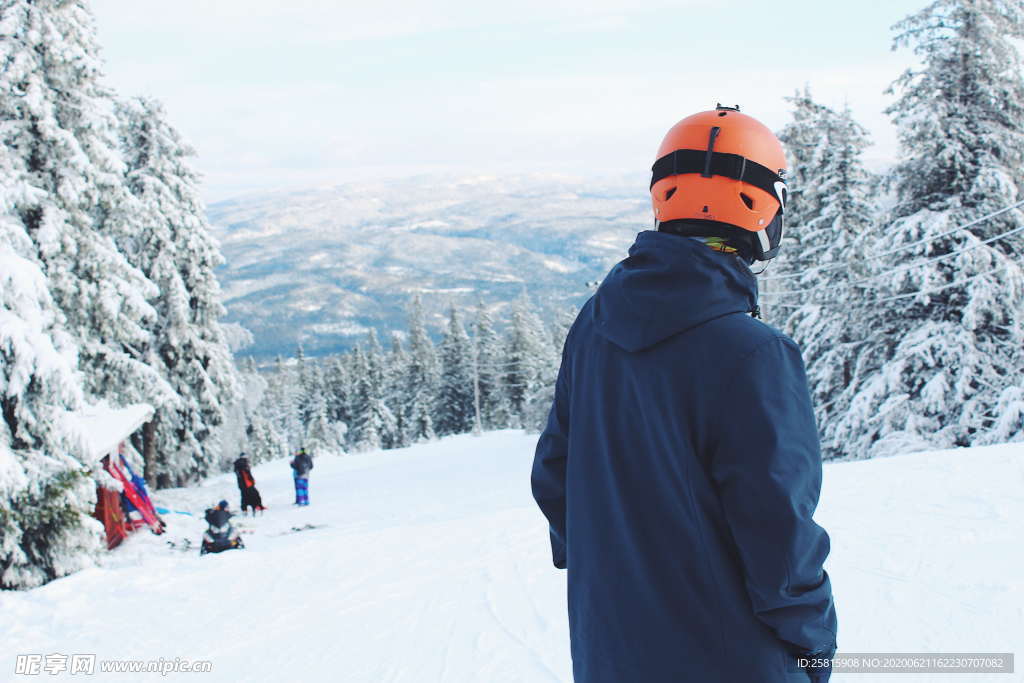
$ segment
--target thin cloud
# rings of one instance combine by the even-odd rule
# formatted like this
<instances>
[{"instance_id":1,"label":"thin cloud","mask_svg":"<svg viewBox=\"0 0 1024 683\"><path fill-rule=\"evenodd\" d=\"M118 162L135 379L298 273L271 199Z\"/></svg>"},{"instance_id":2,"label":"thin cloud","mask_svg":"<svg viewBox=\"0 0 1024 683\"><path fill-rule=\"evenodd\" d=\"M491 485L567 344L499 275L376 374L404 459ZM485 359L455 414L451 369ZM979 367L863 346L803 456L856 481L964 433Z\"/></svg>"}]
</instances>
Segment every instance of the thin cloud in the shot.
<instances>
[{"instance_id":1,"label":"thin cloud","mask_svg":"<svg viewBox=\"0 0 1024 683\"><path fill-rule=\"evenodd\" d=\"M510 168L600 172L647 168L653 148L666 128L687 113L722 102L740 104L776 129L789 117L784 97L809 83L818 99L837 107L848 101L875 138L874 158L892 157L896 139L882 111L887 103L882 91L909 63L909 55L888 52L887 27L905 8L886 6L888 14L855 13L840 27L834 17L805 15L797 5L774 28L766 26L763 6L737 2L653 2L639 9L625 0L531 0L498 6L471 0L425 3L409 0L387 3L302 1L292 3L190 0L167 3L127 3L120 0L100 0L94 4L112 84L123 94L147 94L163 99L174 122L198 149L211 200L251 188L405 173L410 170ZM724 15L734 18L727 33L700 30Z\"/></svg>"}]
</instances>

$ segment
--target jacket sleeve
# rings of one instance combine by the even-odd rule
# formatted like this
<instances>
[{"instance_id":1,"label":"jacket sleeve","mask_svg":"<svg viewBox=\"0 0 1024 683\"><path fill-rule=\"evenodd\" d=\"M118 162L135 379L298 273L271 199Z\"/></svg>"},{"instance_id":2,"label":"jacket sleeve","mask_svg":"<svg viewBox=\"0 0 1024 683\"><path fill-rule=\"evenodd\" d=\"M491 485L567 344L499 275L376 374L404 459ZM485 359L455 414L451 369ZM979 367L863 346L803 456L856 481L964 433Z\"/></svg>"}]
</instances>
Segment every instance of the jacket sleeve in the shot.
<instances>
[{"instance_id":1,"label":"jacket sleeve","mask_svg":"<svg viewBox=\"0 0 1024 683\"><path fill-rule=\"evenodd\" d=\"M569 410L568 367L564 349L556 383L554 400L548 416L547 424L537 443L531 478L533 496L549 523L553 563L559 569L566 569L566 471L568 451Z\"/></svg>"},{"instance_id":2,"label":"jacket sleeve","mask_svg":"<svg viewBox=\"0 0 1024 683\"><path fill-rule=\"evenodd\" d=\"M802 359L794 342L779 335L766 342L740 362L717 407L716 441L712 449L710 468L742 566L746 587L754 613L795 654L831 651L835 649L837 622L829 577L822 566L830 548L829 536L812 518L820 495L822 472L818 435Z\"/></svg>"}]
</instances>

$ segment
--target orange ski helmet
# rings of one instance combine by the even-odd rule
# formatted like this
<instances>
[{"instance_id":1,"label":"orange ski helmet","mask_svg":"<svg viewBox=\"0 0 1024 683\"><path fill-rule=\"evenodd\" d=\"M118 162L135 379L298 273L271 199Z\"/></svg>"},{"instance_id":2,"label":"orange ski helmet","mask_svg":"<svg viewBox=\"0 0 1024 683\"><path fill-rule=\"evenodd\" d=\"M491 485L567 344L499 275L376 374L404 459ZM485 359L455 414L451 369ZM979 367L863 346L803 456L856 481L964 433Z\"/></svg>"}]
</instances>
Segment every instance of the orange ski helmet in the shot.
<instances>
[{"instance_id":1,"label":"orange ski helmet","mask_svg":"<svg viewBox=\"0 0 1024 683\"><path fill-rule=\"evenodd\" d=\"M721 236L732 240L753 259L766 262L777 255L782 235L782 217L785 207L787 191L785 183L786 162L782 144L769 129L754 118L740 112L738 107L725 107L719 104L715 110L698 113L685 118L672 127L662 142L652 169L651 194L657 228L662 231L699 236Z\"/></svg>"}]
</instances>

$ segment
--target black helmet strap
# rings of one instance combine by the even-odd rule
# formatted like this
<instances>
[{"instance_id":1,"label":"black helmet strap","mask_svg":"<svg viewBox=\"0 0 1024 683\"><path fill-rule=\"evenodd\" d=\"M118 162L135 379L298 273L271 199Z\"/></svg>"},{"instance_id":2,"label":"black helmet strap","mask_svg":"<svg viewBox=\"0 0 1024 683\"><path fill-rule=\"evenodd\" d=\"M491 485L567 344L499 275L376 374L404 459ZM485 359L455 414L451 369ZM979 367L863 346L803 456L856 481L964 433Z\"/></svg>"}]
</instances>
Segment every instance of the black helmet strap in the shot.
<instances>
[{"instance_id":1,"label":"black helmet strap","mask_svg":"<svg viewBox=\"0 0 1024 683\"><path fill-rule=\"evenodd\" d=\"M704 150L682 149L676 150L658 159L652 167L652 178L650 186L667 177L682 174L700 174L705 177L716 175L727 177L747 183L756 187L779 199L781 207L785 205L785 181L781 174L740 155L713 151L717 128L713 129L708 148Z\"/></svg>"}]
</instances>

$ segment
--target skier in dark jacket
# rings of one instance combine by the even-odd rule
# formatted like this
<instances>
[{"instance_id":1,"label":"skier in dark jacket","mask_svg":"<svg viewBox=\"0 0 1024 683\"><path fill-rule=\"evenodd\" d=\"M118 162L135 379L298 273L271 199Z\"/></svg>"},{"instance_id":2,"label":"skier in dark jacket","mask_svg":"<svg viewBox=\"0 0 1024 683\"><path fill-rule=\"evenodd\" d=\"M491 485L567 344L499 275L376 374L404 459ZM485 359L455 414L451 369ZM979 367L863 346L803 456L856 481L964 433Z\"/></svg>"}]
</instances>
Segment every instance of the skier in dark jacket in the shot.
<instances>
[{"instance_id":1,"label":"skier in dark jacket","mask_svg":"<svg viewBox=\"0 0 1024 683\"><path fill-rule=\"evenodd\" d=\"M257 511L261 512L265 510L260 493L256 487L249 461L244 452L240 454L240 456L234 463L234 468L241 498L241 509L244 514L250 506L254 517Z\"/></svg>"},{"instance_id":2,"label":"skier in dark jacket","mask_svg":"<svg viewBox=\"0 0 1024 683\"><path fill-rule=\"evenodd\" d=\"M313 467L312 459L307 453L305 448L300 448L298 452L292 460L290 464L293 471L293 476L296 493L295 505L302 506L309 506L308 485L308 479L309 473Z\"/></svg>"},{"instance_id":3,"label":"skier in dark jacket","mask_svg":"<svg viewBox=\"0 0 1024 683\"><path fill-rule=\"evenodd\" d=\"M775 257L781 238L785 161L780 144L768 129L736 109L722 108L683 119L666 137L655 164L652 191L657 230L640 232L626 259L615 266L579 314L566 340L549 421L537 444L532 477L533 494L549 523L554 566L568 570L568 605L575 683L768 683L827 682L836 645L837 624L829 578L822 565L829 551L829 536L811 519L819 498L822 472L816 426L800 352L791 339L751 316L757 313L757 281L751 266Z\"/></svg>"}]
</instances>

